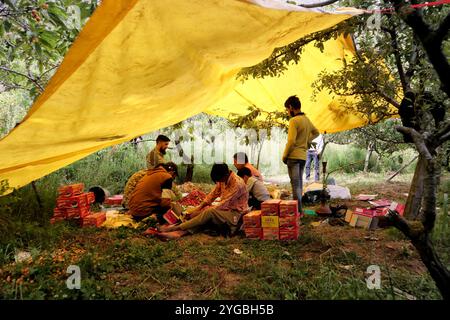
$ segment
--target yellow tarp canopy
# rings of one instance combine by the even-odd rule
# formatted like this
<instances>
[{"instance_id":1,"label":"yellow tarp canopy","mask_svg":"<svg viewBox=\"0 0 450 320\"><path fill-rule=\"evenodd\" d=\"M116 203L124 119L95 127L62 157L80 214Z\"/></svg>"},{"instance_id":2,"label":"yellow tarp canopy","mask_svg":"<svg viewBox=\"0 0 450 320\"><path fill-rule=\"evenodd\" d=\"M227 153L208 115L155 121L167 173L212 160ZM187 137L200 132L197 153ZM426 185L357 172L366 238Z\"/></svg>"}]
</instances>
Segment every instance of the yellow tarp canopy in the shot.
<instances>
[{"instance_id":1,"label":"yellow tarp canopy","mask_svg":"<svg viewBox=\"0 0 450 320\"><path fill-rule=\"evenodd\" d=\"M0 180L7 179L11 187L20 187L103 148L129 140L135 137L176 123L204 111L225 115L230 111L242 108L233 96L235 89L244 92L250 100L261 103L267 98L250 79L248 89L235 78L241 68L254 65L268 57L274 48L286 45L306 35L332 26L350 17L350 14L331 14L310 10L295 11L271 9L244 0L103 0L80 34L57 71L22 123L0 142ZM294 68L302 73L279 78L275 88L280 88L278 97L270 95L272 103L269 108L281 107L287 95L297 94L301 97L307 113L320 129L331 131L348 129L362 124L361 119L337 119L328 107L331 97L321 97L320 103L310 104L303 96L311 90L305 87L321 69L339 67L343 53L351 49L346 41L335 41L327 45L327 54L305 53L310 64L300 64ZM260 81L272 87L274 79ZM305 70L299 70L299 66L306 66Z\"/></svg>"}]
</instances>

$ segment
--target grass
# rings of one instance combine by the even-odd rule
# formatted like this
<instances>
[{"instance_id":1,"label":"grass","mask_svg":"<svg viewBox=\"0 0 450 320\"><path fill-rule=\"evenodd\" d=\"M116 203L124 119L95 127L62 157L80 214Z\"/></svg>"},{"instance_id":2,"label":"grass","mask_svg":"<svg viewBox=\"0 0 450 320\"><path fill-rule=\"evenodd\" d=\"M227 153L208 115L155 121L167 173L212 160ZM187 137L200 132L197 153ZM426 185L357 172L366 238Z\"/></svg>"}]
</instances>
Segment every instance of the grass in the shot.
<instances>
[{"instance_id":1,"label":"grass","mask_svg":"<svg viewBox=\"0 0 450 320\"><path fill-rule=\"evenodd\" d=\"M394 229L378 230L374 233L379 241L365 241L366 231L345 226L326 226L314 228L309 225L315 218L304 218L300 239L292 242L254 241L239 237L227 238L199 234L183 238L178 241L165 243L141 235L141 230L122 228L111 230L90 228L81 229L70 223L48 224L56 198L56 189L59 184L82 181L88 186L101 185L113 193L121 192L128 176L144 166L144 150L136 151L124 145L102 151L47 176L36 183L44 209L39 208L31 186L24 187L10 196L0 198L0 298L7 299L397 299L406 299L397 293L399 289L420 299L440 299L440 294L414 249L401 233ZM403 202L412 177L411 173L402 174L386 184L387 173L346 173L338 172L332 175L338 184L349 187L353 195L360 193L376 193L383 197ZM443 195L450 191L450 179L443 177L438 196L439 208L434 236L437 251L444 263L450 267L448 217L444 212ZM369 290L365 282L367 267L373 264L381 266L381 290ZM67 266L75 264L81 268L82 285L80 290L70 290L66 288ZM194 176L196 182L209 182L209 166L197 166ZM14 255L23 250L30 252L33 257L33 262L15 263ZM233 253L235 248L241 250L242 254ZM199 184L206 189L212 185ZM349 206L358 204L350 201Z\"/></svg>"}]
</instances>

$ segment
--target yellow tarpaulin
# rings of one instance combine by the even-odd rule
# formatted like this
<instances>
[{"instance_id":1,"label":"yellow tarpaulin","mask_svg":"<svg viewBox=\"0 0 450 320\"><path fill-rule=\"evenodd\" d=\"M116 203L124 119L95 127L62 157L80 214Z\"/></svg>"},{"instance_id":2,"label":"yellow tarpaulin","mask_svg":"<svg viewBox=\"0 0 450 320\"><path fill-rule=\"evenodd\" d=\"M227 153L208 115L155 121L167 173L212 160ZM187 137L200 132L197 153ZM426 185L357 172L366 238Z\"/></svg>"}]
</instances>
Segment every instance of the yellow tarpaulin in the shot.
<instances>
[{"instance_id":1,"label":"yellow tarpaulin","mask_svg":"<svg viewBox=\"0 0 450 320\"><path fill-rule=\"evenodd\" d=\"M129 140L135 137L176 123L215 106L223 99L232 99L228 95L241 87L235 76L241 68L255 65L270 55L274 48L286 45L310 33L328 28L350 17L348 14L330 14L313 11L293 11L270 9L247 1L231 0L103 0L80 34L42 95L37 99L24 121L0 142L0 180L7 179L11 187L19 187L106 147ZM315 72L324 67L336 67L344 49L335 43L327 55L317 56L309 68ZM306 109L312 119L323 120L326 125L316 124L325 131L333 116L323 103ZM333 129L346 129L356 126L362 122L334 119ZM281 93L302 95L302 88L294 88ZM258 102L259 91L250 91L245 94L254 94L248 98ZM284 96L274 98L274 105L282 102ZM315 118L315 113L322 113L320 117ZM229 105L230 110L237 107Z\"/></svg>"}]
</instances>

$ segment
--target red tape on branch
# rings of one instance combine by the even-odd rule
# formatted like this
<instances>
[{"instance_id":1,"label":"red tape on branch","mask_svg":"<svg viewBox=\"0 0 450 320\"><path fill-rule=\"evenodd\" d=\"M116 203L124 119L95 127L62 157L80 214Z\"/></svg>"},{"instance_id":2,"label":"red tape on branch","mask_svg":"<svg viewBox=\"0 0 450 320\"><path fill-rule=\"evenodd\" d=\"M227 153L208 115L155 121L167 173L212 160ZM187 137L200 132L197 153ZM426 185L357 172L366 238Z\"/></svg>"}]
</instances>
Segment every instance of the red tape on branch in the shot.
<instances>
[{"instance_id":1,"label":"red tape on branch","mask_svg":"<svg viewBox=\"0 0 450 320\"><path fill-rule=\"evenodd\" d=\"M415 8L413 9L425 7L437 6L446 4L450 4L450 0L439 0L441 1L427 2L419 4L414 4L409 6L409 8ZM391 13L395 12L395 9L393 8L385 8L387 9L370 10L366 10L367 13Z\"/></svg>"}]
</instances>

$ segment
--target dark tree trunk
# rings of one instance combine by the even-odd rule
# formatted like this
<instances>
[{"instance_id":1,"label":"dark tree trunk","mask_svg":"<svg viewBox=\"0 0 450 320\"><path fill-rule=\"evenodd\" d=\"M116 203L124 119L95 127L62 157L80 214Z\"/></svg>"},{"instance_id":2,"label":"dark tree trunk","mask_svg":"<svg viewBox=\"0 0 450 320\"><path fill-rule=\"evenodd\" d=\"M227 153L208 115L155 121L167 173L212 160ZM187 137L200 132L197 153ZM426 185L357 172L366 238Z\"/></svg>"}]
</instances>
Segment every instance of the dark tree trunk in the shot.
<instances>
[{"instance_id":1,"label":"dark tree trunk","mask_svg":"<svg viewBox=\"0 0 450 320\"><path fill-rule=\"evenodd\" d=\"M410 220L414 220L419 214L421 207L422 198L423 190L423 183L425 172L425 161L422 155L419 155L419 159L417 163L415 171L408 196L405 209L405 217Z\"/></svg>"},{"instance_id":2,"label":"dark tree trunk","mask_svg":"<svg viewBox=\"0 0 450 320\"><path fill-rule=\"evenodd\" d=\"M192 181L193 177L194 169L194 158L193 154L190 159L185 153L181 145L181 141L180 139L176 139L175 141L175 145L177 150L180 157L182 157L183 164L187 165L186 175L184 181L184 182L188 182Z\"/></svg>"},{"instance_id":3,"label":"dark tree trunk","mask_svg":"<svg viewBox=\"0 0 450 320\"><path fill-rule=\"evenodd\" d=\"M364 165L364 172L368 172L370 160L370 158L373 152L373 147L374 145L373 141L370 141L367 146L367 150Z\"/></svg>"}]
</instances>

